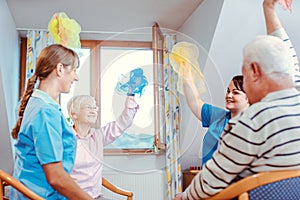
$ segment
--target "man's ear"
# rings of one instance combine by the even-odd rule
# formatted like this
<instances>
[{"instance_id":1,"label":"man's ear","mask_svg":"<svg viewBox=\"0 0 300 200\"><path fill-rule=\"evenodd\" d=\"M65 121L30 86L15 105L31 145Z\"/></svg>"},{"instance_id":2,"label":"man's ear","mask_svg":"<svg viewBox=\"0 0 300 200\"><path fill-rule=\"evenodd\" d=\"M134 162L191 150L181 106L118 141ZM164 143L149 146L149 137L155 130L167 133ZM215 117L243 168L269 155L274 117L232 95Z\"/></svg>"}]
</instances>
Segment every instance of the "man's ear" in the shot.
<instances>
[{"instance_id":1,"label":"man's ear","mask_svg":"<svg viewBox=\"0 0 300 200\"><path fill-rule=\"evenodd\" d=\"M256 63L254 62L250 64L250 69L253 82L254 81L258 80L262 75L262 72L261 67Z\"/></svg>"},{"instance_id":2,"label":"man's ear","mask_svg":"<svg viewBox=\"0 0 300 200\"><path fill-rule=\"evenodd\" d=\"M56 72L59 77L61 77L62 76L64 67L63 64L59 63L58 63L56 67Z\"/></svg>"}]
</instances>

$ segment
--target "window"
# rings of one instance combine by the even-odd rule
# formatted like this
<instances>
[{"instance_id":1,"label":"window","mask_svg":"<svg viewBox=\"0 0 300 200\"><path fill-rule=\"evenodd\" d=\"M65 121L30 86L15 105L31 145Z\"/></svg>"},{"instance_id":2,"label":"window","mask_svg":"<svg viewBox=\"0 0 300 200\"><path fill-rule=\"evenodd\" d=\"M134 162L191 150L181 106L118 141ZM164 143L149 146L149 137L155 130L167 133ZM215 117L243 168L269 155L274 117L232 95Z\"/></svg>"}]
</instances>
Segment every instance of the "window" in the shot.
<instances>
[{"instance_id":1,"label":"window","mask_svg":"<svg viewBox=\"0 0 300 200\"><path fill-rule=\"evenodd\" d=\"M102 125L115 120L121 113L123 109L126 96L115 89L118 82L127 82L130 76L130 71L140 67L147 78L148 84L145 88L144 93L142 93L141 97L137 96L135 98L140 107L135 117L132 125L115 141L111 144L105 147L106 150L113 151L120 150L122 151L132 149L147 151L153 151L154 145L154 122L153 115L154 109L153 76L153 52L151 48L151 44L145 43L138 47L133 44L128 47L126 43L120 42L117 43L113 42L107 42L106 44L100 47L101 85L100 91L101 91L100 100L101 104L100 123ZM126 47L123 47L124 43Z\"/></svg>"},{"instance_id":2,"label":"window","mask_svg":"<svg viewBox=\"0 0 300 200\"><path fill-rule=\"evenodd\" d=\"M113 143L105 147L105 153L153 153L165 148L165 135L164 84L162 59L162 35L158 33L153 36L153 39L158 42L119 41L108 41L86 40L81 41L82 48L76 50L80 58L81 65L78 70L79 81L73 85L69 94L61 94L60 101L63 112L68 119L67 106L67 102L72 96L80 94L86 94L94 96L100 108L98 121L96 126L102 126L111 121L113 121L120 115L123 110L126 96L116 92L115 88L118 81L121 81L123 76L129 76L129 72L136 68L142 68L145 76L147 77L148 83L142 96L135 98L140 107L136 115L132 126ZM153 35L158 30L158 26L153 32Z\"/></svg>"},{"instance_id":3,"label":"window","mask_svg":"<svg viewBox=\"0 0 300 200\"><path fill-rule=\"evenodd\" d=\"M153 61L154 69L153 67L154 79L154 102L155 110L154 108L155 115L154 113L155 123L155 146L159 149L165 149L166 145L166 129L165 102L165 98L164 94L165 90L164 75L163 55L164 45L164 38L162 33L160 30L159 26L156 22L152 28L152 46L154 58Z\"/></svg>"}]
</instances>

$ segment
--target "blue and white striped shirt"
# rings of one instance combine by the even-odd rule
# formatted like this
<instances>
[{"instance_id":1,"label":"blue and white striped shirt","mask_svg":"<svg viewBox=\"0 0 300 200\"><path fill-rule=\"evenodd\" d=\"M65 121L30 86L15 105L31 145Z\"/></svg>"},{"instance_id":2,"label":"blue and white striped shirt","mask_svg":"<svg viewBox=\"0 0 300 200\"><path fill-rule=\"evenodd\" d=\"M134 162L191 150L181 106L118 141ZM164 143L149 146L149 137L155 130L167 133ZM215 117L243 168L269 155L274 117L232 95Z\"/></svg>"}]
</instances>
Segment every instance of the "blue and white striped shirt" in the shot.
<instances>
[{"instance_id":1,"label":"blue and white striped shirt","mask_svg":"<svg viewBox=\"0 0 300 200\"><path fill-rule=\"evenodd\" d=\"M182 199L187 200L206 198L214 195L227 187L234 182L244 177L260 172L266 171L283 170L300 169L300 152L299 148L300 144L300 93L294 88L270 93L263 99L259 102L252 105L245 111L231 120L225 128L219 142L217 151L213 154L213 158L206 163L201 172L199 172L190 185L183 194ZM299 65L296 53L284 29L281 28L269 34L280 38L289 46L294 64L294 76L296 88L300 91L300 78Z\"/></svg>"}]
</instances>

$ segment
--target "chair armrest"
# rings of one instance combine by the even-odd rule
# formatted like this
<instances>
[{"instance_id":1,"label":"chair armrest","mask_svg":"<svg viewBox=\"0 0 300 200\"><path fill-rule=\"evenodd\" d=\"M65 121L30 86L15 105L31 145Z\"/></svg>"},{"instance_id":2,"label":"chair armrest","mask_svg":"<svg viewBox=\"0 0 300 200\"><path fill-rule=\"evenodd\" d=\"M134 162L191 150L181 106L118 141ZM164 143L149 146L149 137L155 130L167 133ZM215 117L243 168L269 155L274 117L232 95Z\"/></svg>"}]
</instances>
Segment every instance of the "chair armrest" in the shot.
<instances>
[{"instance_id":1,"label":"chair armrest","mask_svg":"<svg viewBox=\"0 0 300 200\"><path fill-rule=\"evenodd\" d=\"M2 194L0 195L3 195L4 191L3 192L4 186L10 185L17 190L27 197L31 199L40 200L44 200L44 199L35 193L20 182L10 175L5 172L1 170L0 171L0 176L1 192Z\"/></svg>"},{"instance_id":2,"label":"chair armrest","mask_svg":"<svg viewBox=\"0 0 300 200\"><path fill-rule=\"evenodd\" d=\"M103 186L111 191L124 196L131 197L133 196L133 192L128 191L120 188L116 186L111 183L106 179L103 176L102 178L102 184Z\"/></svg>"}]
</instances>

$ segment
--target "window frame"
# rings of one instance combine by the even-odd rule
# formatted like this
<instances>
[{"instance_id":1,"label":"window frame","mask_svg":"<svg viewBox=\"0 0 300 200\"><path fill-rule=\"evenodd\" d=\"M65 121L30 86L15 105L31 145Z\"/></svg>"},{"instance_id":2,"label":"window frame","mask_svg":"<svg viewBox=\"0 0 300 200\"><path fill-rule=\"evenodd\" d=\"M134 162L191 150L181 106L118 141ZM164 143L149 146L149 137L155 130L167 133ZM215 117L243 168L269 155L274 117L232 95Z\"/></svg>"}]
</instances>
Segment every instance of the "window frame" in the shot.
<instances>
[{"instance_id":1,"label":"window frame","mask_svg":"<svg viewBox=\"0 0 300 200\"><path fill-rule=\"evenodd\" d=\"M100 108L99 110L101 111L101 82L96 84L92 84L96 82L101 75L101 47L110 47L131 48L135 48L152 49L152 42L136 41L131 41L109 40L82 40L80 45L84 48L90 48L91 56L90 54L91 63L91 89L90 93L95 94L95 98ZM104 155L112 155L133 154L151 154L155 153L155 148L151 149L104 149ZM101 125L100 121L100 117L98 117L97 124ZM98 114L101 116L101 113ZM155 136L155 133L152 134Z\"/></svg>"},{"instance_id":2,"label":"window frame","mask_svg":"<svg viewBox=\"0 0 300 200\"><path fill-rule=\"evenodd\" d=\"M165 127L163 135L160 131L160 119L165 111L164 98L164 89L163 85L157 83L158 79L157 77L159 72L159 69L162 74L162 82L164 77L163 72L163 53L162 49L161 44L163 44L163 37L161 32L157 33L157 31L160 31L158 25L156 23L155 26L152 30L153 37L151 38L156 42L142 41L131 41L109 40L81 40L81 48L90 48L90 94L94 94L94 96L98 105L101 106L101 80L99 83L98 81L101 76L101 70L100 61L101 57L100 52L100 48L102 47L139 48L147 48L152 49L153 53L154 93L154 108L155 119L153 119L155 123L154 132L154 149L104 149L104 154L107 155L150 154L161 154L165 152L165 139L166 134ZM21 98L25 90L26 70L26 58L27 38L21 38L20 45L20 71L19 98ZM100 125L100 117L98 117L96 124ZM162 112L158 108L163 108ZM158 94L160 90L163 93ZM159 99L159 95L162 97Z\"/></svg>"},{"instance_id":3,"label":"window frame","mask_svg":"<svg viewBox=\"0 0 300 200\"><path fill-rule=\"evenodd\" d=\"M155 114L154 112L155 118L155 135L154 146L156 146L158 150L166 150L166 131L165 100L165 96L164 73L164 65L163 61L164 45L164 37L157 22L152 27L152 45L153 53L154 59L153 57L154 73L154 98ZM162 107L162 109L159 108Z\"/></svg>"}]
</instances>

